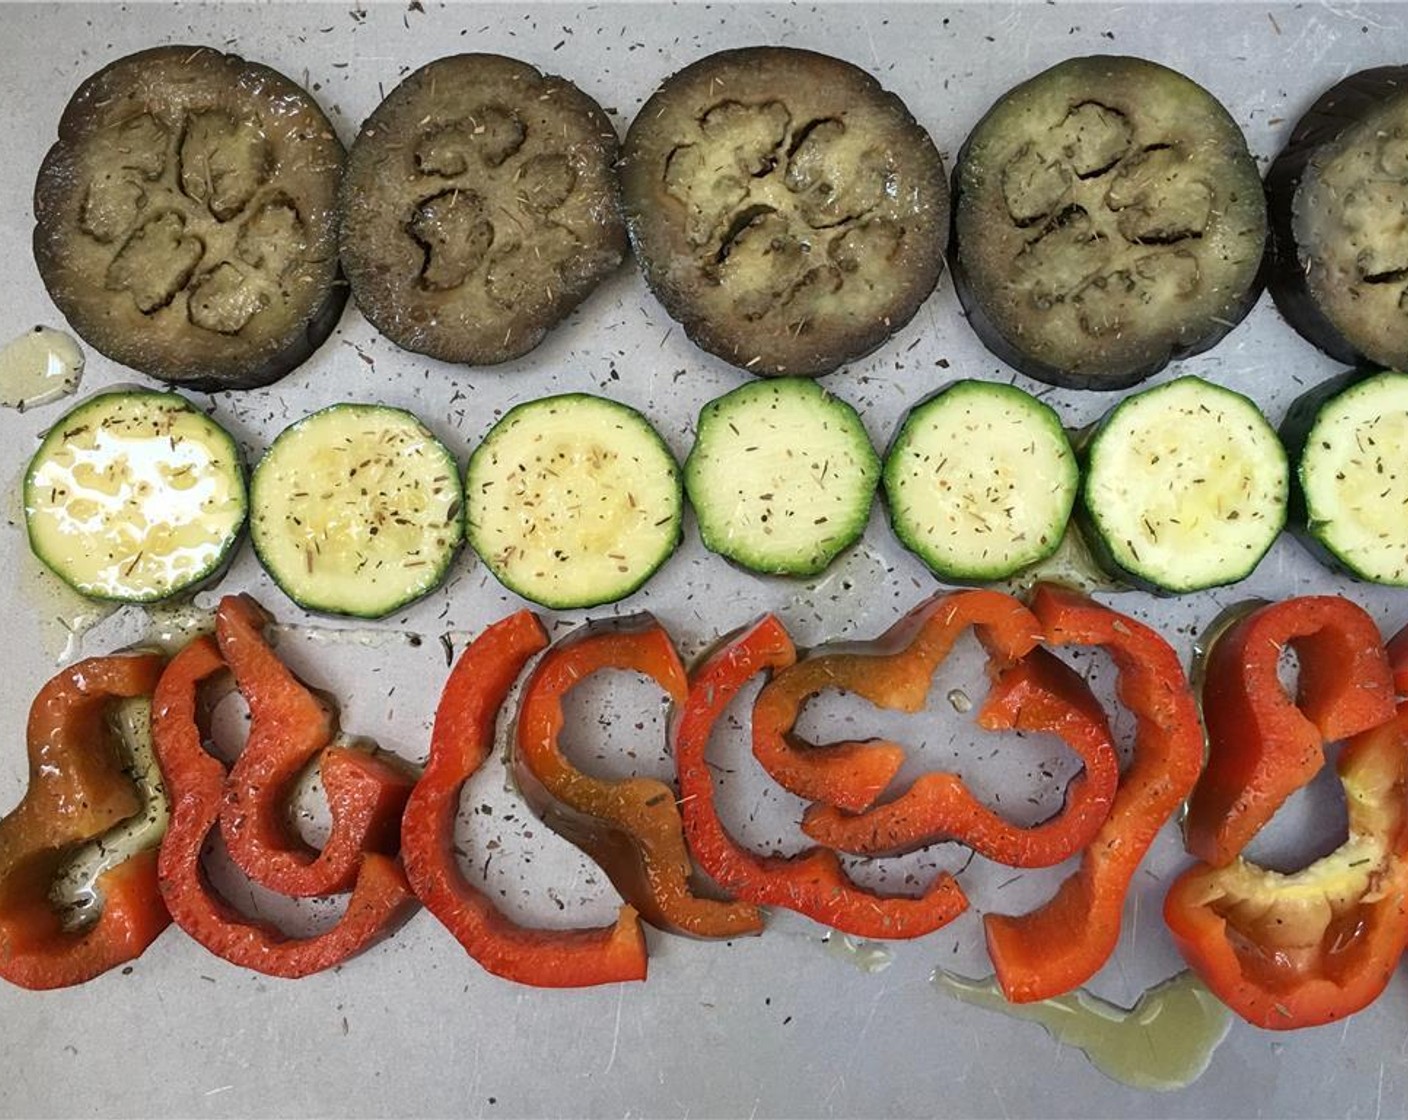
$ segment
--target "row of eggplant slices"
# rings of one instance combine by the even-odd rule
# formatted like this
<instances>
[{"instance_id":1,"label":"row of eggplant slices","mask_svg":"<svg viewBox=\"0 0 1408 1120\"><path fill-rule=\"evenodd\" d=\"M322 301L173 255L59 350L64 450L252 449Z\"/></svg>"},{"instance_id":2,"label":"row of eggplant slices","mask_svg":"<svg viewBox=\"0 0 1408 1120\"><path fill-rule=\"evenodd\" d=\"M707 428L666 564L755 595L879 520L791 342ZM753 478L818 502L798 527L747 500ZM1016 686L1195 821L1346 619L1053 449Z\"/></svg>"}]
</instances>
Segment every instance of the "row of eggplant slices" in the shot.
<instances>
[{"instance_id":1,"label":"row of eggplant slices","mask_svg":"<svg viewBox=\"0 0 1408 1120\"><path fill-rule=\"evenodd\" d=\"M642 586L679 546L686 491L706 547L752 572L796 576L816 575L863 534L880 484L896 536L946 582L967 584L1051 573L1060 547L1096 562L1075 579L1119 581L1165 594L1223 585L1248 576L1282 530L1290 504L1295 529L1324 559L1365 580L1408 585L1404 518L1408 484L1398 453L1408 435L1408 375L1386 373L1322 385L1294 405L1278 436L1250 399L1192 376L1128 396L1073 444L1052 408L1012 385L958 380L909 411L881 463L854 408L806 378L753 381L704 406L683 474L650 421L628 406L584 393L521 403L502 417L470 456L462 481L455 457L414 414L385 406L344 402L302 418L276 437L247 480L237 445L213 418L176 393L114 390L84 400L55 424L25 471L24 508L31 549L49 568L86 597L138 602L167 599L220 576L247 523L257 558L289 598L310 611L380 618L439 587L465 539L503 586L530 601L561 610L618 601Z\"/></svg>"},{"instance_id":2,"label":"row of eggplant slices","mask_svg":"<svg viewBox=\"0 0 1408 1120\"><path fill-rule=\"evenodd\" d=\"M1122 389L1221 339L1256 302L1264 263L1276 304L1303 335L1341 361L1378 368L1408 368L1408 66L1365 71L1336 84L1301 119L1262 185L1240 129L1209 91L1155 62L1109 55L1069 59L1006 93L962 145L953 176L953 206L938 149L902 103L861 68L792 48L749 48L712 54L668 78L637 114L620 151L611 121L582 90L513 59L483 54L441 58L410 74L367 118L348 156L312 95L271 69L209 48L160 47L117 60L84 82L69 102L36 183L34 253L49 293L81 336L111 358L159 379L197 389L257 387L300 364L331 332L346 297L338 263L363 314L398 346L450 362L486 366L523 355L621 263L632 245L652 291L700 347L756 375L821 376L871 351L910 320L940 278L947 252L968 320L995 354L1026 375L1069 388Z\"/></svg>"}]
</instances>

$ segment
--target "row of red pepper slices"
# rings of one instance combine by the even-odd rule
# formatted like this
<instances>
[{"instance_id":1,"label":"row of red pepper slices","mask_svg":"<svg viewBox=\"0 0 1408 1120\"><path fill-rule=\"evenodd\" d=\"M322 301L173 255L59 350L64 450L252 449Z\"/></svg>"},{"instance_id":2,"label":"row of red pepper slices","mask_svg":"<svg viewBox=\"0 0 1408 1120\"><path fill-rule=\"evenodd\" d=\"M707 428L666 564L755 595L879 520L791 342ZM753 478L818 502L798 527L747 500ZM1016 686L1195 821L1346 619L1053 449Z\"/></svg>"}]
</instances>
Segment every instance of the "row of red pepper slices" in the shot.
<instances>
[{"instance_id":1,"label":"row of red pepper slices","mask_svg":"<svg viewBox=\"0 0 1408 1120\"><path fill-rule=\"evenodd\" d=\"M1115 950L1127 888L1154 837L1186 800L1186 847L1198 860L1167 893L1164 918L1181 952L1219 997L1248 1021L1277 1030L1323 1023L1361 1010L1385 988L1408 940L1408 705L1408 629L1386 647L1368 614L1342 597L1306 597L1243 611L1226 626L1206 657L1200 709L1174 650L1151 628L1067 589L1041 584L1026 603L992 590L956 591L926 600L876 641L819 650L800 660L785 627L771 615L725 640L689 674L666 631L648 615L586 625L551 647L539 619L523 610L488 627L456 661L437 706L428 761L418 781L393 759L339 743L331 707L293 675L264 640L267 615L248 595L221 600L214 635L198 637L169 661L148 653L89 659L57 675L36 697L29 720L30 783L21 805L0 823L0 976L30 989L74 985L139 955L171 921L223 959L274 976L299 977L340 963L394 929L418 898L489 972L526 984L564 988L645 978L648 952L640 921L696 937L727 938L761 931L764 907L787 907L846 934L879 939L916 938L944 926L968 907L957 879L943 872L918 896L877 895L849 879L837 852L888 856L949 840L1011 867L1050 867L1080 853L1079 865L1044 906L1024 915L985 914L984 931L998 981L1010 1001L1029 1002L1065 993L1091 978ZM976 719L981 727L1055 733L1083 760L1059 814L1033 827L1016 827L981 803L956 774L927 773L890 801L879 801L904 761L903 747L883 741L808 744L792 730L806 701L827 689L845 689L882 708L919 712L954 641L971 627L986 651L991 686ZM625 900L613 925L547 931L518 926L462 875L453 831L463 785L492 751L497 718L520 674L537 657L517 708L513 757L518 787L548 824L596 859ZM676 706L672 737L679 790L645 777L608 782L577 770L558 746L566 692L604 668L633 670L656 681ZM136 796L104 719L114 699L152 695L152 738L171 803L171 822L158 851L141 852L99 876L103 913L86 929L66 930L48 896L56 872L72 849L137 811ZM753 754L778 784L812 802L801 827L818 845L786 858L749 851L721 823L706 755L714 725L746 684L765 673L751 719ZM1241 856L1248 842L1325 763L1325 745L1345 739L1337 767L1348 800L1349 836L1342 848L1293 875L1264 870ZM351 892L343 917L328 931L300 939L237 911L208 882L201 858L217 828L232 859L254 883L292 897ZM1117 697L1137 722L1132 760L1121 773L1107 715L1081 676L1051 651L1061 647L1103 647L1118 671ZM206 750L216 680L232 677L250 709L248 739L231 769ZM289 830L285 807L301 771L317 757L332 821L325 846L313 850ZM1277 675L1285 646L1298 656L1297 696L1288 696ZM703 897L690 884L697 864L729 897Z\"/></svg>"}]
</instances>

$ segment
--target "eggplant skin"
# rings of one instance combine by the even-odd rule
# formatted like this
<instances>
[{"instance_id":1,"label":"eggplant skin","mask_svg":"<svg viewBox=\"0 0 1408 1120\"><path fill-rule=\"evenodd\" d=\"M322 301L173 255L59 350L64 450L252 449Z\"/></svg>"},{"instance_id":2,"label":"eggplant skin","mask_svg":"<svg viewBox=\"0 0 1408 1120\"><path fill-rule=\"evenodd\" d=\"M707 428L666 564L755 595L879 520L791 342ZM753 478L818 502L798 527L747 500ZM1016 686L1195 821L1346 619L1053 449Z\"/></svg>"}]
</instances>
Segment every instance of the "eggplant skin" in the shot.
<instances>
[{"instance_id":1,"label":"eggplant skin","mask_svg":"<svg viewBox=\"0 0 1408 1120\"><path fill-rule=\"evenodd\" d=\"M994 104L969 134L955 162L953 224L948 250L957 294L975 334L1004 362L1033 379L1072 389L1115 390L1128 388L1163 369L1168 362L1211 348L1251 310L1259 296L1267 229L1265 202L1256 165L1235 122L1213 95L1184 75L1146 59L1118 56L1089 56L1066 60L1012 89Z\"/></svg>"},{"instance_id":2,"label":"eggplant skin","mask_svg":"<svg viewBox=\"0 0 1408 1120\"><path fill-rule=\"evenodd\" d=\"M33 257L49 294L78 335L107 357L157 379L201 391L250 388L275 382L308 358L336 327L347 297L337 266L335 205L345 154L332 126L310 94L275 70L210 47L177 45L153 48L116 60L85 80L69 101L38 175L34 195Z\"/></svg>"},{"instance_id":3,"label":"eggplant skin","mask_svg":"<svg viewBox=\"0 0 1408 1120\"><path fill-rule=\"evenodd\" d=\"M640 109L626 135L620 167L627 223L637 260L654 295L697 346L750 373L761 376L821 376L874 351L911 319L941 278L948 232L948 188L943 163L932 139L899 99L858 66L826 55L792 48L748 47L708 55L669 77Z\"/></svg>"},{"instance_id":4,"label":"eggplant skin","mask_svg":"<svg viewBox=\"0 0 1408 1120\"><path fill-rule=\"evenodd\" d=\"M1270 220L1271 246L1268 287L1281 315L1306 340L1339 362L1364 368L1408 368L1408 235L1403 224L1408 208L1408 65L1373 68L1352 74L1323 93L1297 122L1287 143L1268 169L1265 181Z\"/></svg>"},{"instance_id":5,"label":"eggplant skin","mask_svg":"<svg viewBox=\"0 0 1408 1120\"><path fill-rule=\"evenodd\" d=\"M624 262L628 247L614 167L619 147L614 126L597 103L565 78L545 75L526 63L499 55L465 54L437 59L411 74L385 98L364 123L351 151L340 203L340 252L356 304L377 330L403 348L447 362L481 366L505 362L528 352Z\"/></svg>"}]
</instances>

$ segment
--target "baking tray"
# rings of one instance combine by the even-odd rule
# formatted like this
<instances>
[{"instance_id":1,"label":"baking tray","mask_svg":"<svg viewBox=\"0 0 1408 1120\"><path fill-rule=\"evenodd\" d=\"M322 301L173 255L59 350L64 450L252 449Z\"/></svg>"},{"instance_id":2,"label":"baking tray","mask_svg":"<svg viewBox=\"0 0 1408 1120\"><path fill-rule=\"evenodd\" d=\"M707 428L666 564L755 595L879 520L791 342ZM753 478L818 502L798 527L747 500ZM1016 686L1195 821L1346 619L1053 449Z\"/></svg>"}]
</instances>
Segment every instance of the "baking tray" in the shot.
<instances>
[{"instance_id":1,"label":"baking tray","mask_svg":"<svg viewBox=\"0 0 1408 1120\"><path fill-rule=\"evenodd\" d=\"M715 945L652 934L648 983L577 992L530 991L487 976L424 911L385 943L335 971L291 983L230 967L172 928L137 962L72 990L38 995L0 987L0 1111L7 1115L985 1115L1388 1116L1408 1112L1408 987L1400 974L1375 1006L1343 1024L1281 1036L1235 1024L1200 1081L1172 1094L1140 1093L1110 1081L1038 1027L954 1002L930 983L935 968L985 975L979 913L1018 909L1049 892L1063 870L1018 876L975 860L963 875L974 909L942 932L880 952L855 951L810 922L779 914L763 937ZM1129 53L1161 61L1200 81L1227 104L1263 166L1317 93L1352 70L1404 60L1406 8L1363 4L641 5L417 3L11 5L0 8L0 65L9 120L0 135L0 258L6 261L4 332L61 324L29 258L32 180L67 97L86 74L128 52L163 42L211 44L272 65L313 89L347 143L382 95L419 64L458 50L506 52L573 79L608 108L620 131L663 77L714 49L778 43L838 54L878 74L951 156L988 105L1014 83L1072 54ZM526 358L492 370L452 368L397 350L349 307L331 341L279 385L210 401L253 456L296 417L339 400L377 401L414 409L463 459L504 407L558 391L600 392L644 410L682 458L699 405L741 383L743 375L693 348L627 267ZM301 674L344 698L343 725L416 762L423 759L447 650L520 605L466 554L443 590L384 622L357 626L306 617L271 586L246 547L220 587L252 591L287 624L280 649ZM648 609L662 617L688 655L768 609L782 615L800 643L877 634L936 585L875 515L862 542L820 578L803 582L747 576L704 552L689 524L684 546L645 590L613 608L547 615L558 633L586 617ZM74 641L59 620L72 616L29 556L13 493L24 461L63 403L0 413L0 452L10 499L0 545L0 572L10 593L0 698L12 745L0 755L0 804L11 805L25 787L21 724L31 697L60 662L141 638L153 625L140 610L119 611ZM471 869L516 916L558 925L604 920L616 903L602 875L526 813L496 761L470 783L462 827L471 850L494 859ZM882 447L907 406L952 377L1013 378L968 331L946 278L913 322L878 352L825 382L860 408L873 440ZM922 744L920 764L954 766L1033 816L1054 807L1060 792L1035 778L1040 749L981 739L945 699L949 689L982 687L971 649L936 686L929 719L884 723L828 700L810 717L814 730L860 725ZM1230 601L1311 591L1344 591L1394 629L1408 617L1408 595L1334 578L1285 538L1240 587L1168 601L1128 592L1116 604L1159 627L1186 657L1195 634ZM1338 368L1298 338L1265 299L1218 347L1163 374L1196 373L1251 395L1277 423L1292 397ZM612 772L667 774L662 703L650 687L618 674L574 695L568 745ZM1168 877L1184 859L1172 827L1160 837L1130 892L1121 947L1089 989L1124 1004L1181 967L1157 914ZM756 845L798 848L797 803L763 782L734 731L715 744L727 819ZM962 852L944 849L857 870L868 883L898 889L963 862ZM1071 426L1091 421L1112 403L1106 396L1051 390L1045 396ZM1332 831L1324 790L1303 797L1283 837ZM90 352L83 392L134 379L131 373ZM329 920L317 909L283 915L299 925ZM268 913L273 901L234 891L237 900Z\"/></svg>"}]
</instances>

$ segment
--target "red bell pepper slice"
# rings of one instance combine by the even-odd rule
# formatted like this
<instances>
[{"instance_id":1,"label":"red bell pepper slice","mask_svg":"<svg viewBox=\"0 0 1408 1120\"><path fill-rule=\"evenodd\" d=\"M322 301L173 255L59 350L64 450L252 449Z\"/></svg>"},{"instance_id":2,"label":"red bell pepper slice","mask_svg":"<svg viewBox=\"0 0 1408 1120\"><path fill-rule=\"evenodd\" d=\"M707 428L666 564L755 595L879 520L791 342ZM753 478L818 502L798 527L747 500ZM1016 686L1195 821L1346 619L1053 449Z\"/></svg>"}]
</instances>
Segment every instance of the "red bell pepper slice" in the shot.
<instances>
[{"instance_id":1,"label":"red bell pepper slice","mask_svg":"<svg viewBox=\"0 0 1408 1120\"><path fill-rule=\"evenodd\" d=\"M48 895L56 873L74 847L98 836L140 810L140 803L107 724L108 709L115 700L151 695L165 661L159 655L145 654L88 659L70 667L49 680L32 703L27 730L29 781L23 801L0 822L0 977L28 989L50 989L78 984L138 957L171 921L157 888L155 851L143 851L98 876L96 886L104 901L98 920L84 929L67 930Z\"/></svg>"},{"instance_id":2,"label":"red bell pepper slice","mask_svg":"<svg viewBox=\"0 0 1408 1120\"><path fill-rule=\"evenodd\" d=\"M403 872L393 858L375 852L363 855L345 914L330 930L309 938L290 938L270 923L247 918L217 894L206 880L200 859L210 831L218 825L226 778L225 766L204 750L199 719L199 684L226 668L214 639L201 636L190 643L173 659L157 685L153 703L153 728L155 745L172 804L172 820L160 850L158 869L162 894L175 922L196 941L227 961L274 977L297 978L340 964L389 932L413 898Z\"/></svg>"},{"instance_id":3,"label":"red bell pepper slice","mask_svg":"<svg viewBox=\"0 0 1408 1120\"><path fill-rule=\"evenodd\" d=\"M548 826L584 850L602 867L624 898L653 926L698 937L724 938L760 932L763 918L755 905L745 901L723 901L695 895L689 881L693 869L674 792L658 780L638 777L616 782L597 779L576 769L561 752L557 741L564 722L562 696L592 673L609 668L633 670L656 681L677 704L685 699L688 678L669 635L651 615L643 614L587 624L550 648L540 660L523 689L516 727L514 765L520 788Z\"/></svg>"},{"instance_id":4,"label":"red bell pepper slice","mask_svg":"<svg viewBox=\"0 0 1408 1120\"><path fill-rule=\"evenodd\" d=\"M1085 769L1068 783L1064 807L1048 820L1032 827L1016 826L977 800L957 774L938 772L921 775L899 799L852 815L827 805L813 805L803 817L802 831L824 846L859 855L901 854L946 839L959 841L990 860L1009 866L1025 868L1054 866L1087 847L1107 817L1119 782L1119 762L1105 713L1081 676L1039 646L1019 661L1001 670L978 715L978 725L986 729L1055 733L1082 758Z\"/></svg>"},{"instance_id":5,"label":"red bell pepper slice","mask_svg":"<svg viewBox=\"0 0 1408 1120\"><path fill-rule=\"evenodd\" d=\"M1223 1003L1247 1021L1268 1029L1294 1029L1342 1019L1370 1004L1385 988L1408 940L1408 704L1401 704L1388 720L1352 736L1340 752L1337 768L1348 806L1348 835L1343 846L1299 872L1284 874L1264 869L1235 853L1223 867L1200 862L1176 879L1166 898L1163 916L1181 953ZM1314 633L1319 642L1299 645L1302 696L1319 697L1310 708L1319 727L1334 729L1362 722L1367 707L1378 703L1389 669L1382 646L1365 635L1366 614L1342 599L1295 599L1266 607L1234 624L1210 650L1209 669L1244 677L1243 686L1204 690L1204 712L1209 728L1211 757L1248 755L1236 772L1261 787L1254 798L1226 797L1230 767L1208 768L1198 787L1218 783L1219 802L1235 823L1225 827L1208 815L1201 818L1205 837L1239 836L1252 817L1268 817L1286 796L1307 781L1305 751L1311 743L1323 762L1322 732L1305 720L1268 718L1267 713L1291 705L1274 673L1278 650L1269 647L1267 635ZM1363 674L1363 695L1345 681L1334 664L1315 664L1324 657ZM1408 646L1395 639L1395 673L1408 672ZM1250 709L1262 718L1249 727L1233 717ZM1264 731L1271 742L1256 741Z\"/></svg>"},{"instance_id":6,"label":"red bell pepper slice","mask_svg":"<svg viewBox=\"0 0 1408 1120\"><path fill-rule=\"evenodd\" d=\"M1135 716L1137 727L1133 761L1123 775L1109 815L1082 856L1080 866L1043 907L1022 916L988 914L983 918L987 943L999 983L1010 1003L1032 1002L1068 992L1090 978L1106 962L1117 944L1127 887L1154 838L1194 787L1203 759L1203 735L1194 698L1177 655L1156 631L1068 589L1044 584L1035 589L1030 606L1051 645L1101 646L1108 651L1118 672L1117 696Z\"/></svg>"},{"instance_id":7,"label":"red bell pepper slice","mask_svg":"<svg viewBox=\"0 0 1408 1120\"><path fill-rule=\"evenodd\" d=\"M1040 629L1030 612L1018 600L996 591L976 590L940 595L923 602L874 642L826 647L774 676L758 695L752 713L753 754L778 784L800 797L856 813L868 808L894 777L903 762L904 748L891 742L843 742L820 745L805 742L791 731L805 703L814 695L834 687L858 694L878 707L907 712L923 711L935 672L961 633L972 625L994 656L1003 662L1019 659L1040 642ZM891 812L917 813L926 795L922 790L910 800L903 794ZM938 830L949 822L934 822Z\"/></svg>"},{"instance_id":8,"label":"red bell pepper slice","mask_svg":"<svg viewBox=\"0 0 1408 1120\"><path fill-rule=\"evenodd\" d=\"M1220 866L1231 862L1290 795L1309 781L1324 766L1324 746L1385 723L1394 716L1394 688L1391 669L1377 625L1362 609L1341 597L1319 596L1292 599L1255 610L1223 632L1207 653L1201 701L1211 747L1205 772L1189 802L1184 834L1189 852L1210 864ZM1290 645L1299 661L1296 701L1292 702L1278 680L1278 665L1282 649Z\"/></svg>"},{"instance_id":9,"label":"red bell pepper slice","mask_svg":"<svg viewBox=\"0 0 1408 1120\"><path fill-rule=\"evenodd\" d=\"M487 896L464 879L455 853L455 822L463 784L480 768L492 749L496 717L527 660L549 645L540 621L529 611L520 611L490 626L465 650L453 668L437 707L426 770L411 794L402 823L402 855L413 892L486 970L500 977L539 987L578 987L646 978L648 949L634 908L624 904L614 925L599 928L548 930L524 928L504 916Z\"/></svg>"},{"instance_id":10,"label":"red bell pepper slice","mask_svg":"<svg viewBox=\"0 0 1408 1120\"><path fill-rule=\"evenodd\" d=\"M848 878L835 852L817 846L788 857L762 856L743 847L731 836L718 816L706 754L714 725L743 686L757 673L783 669L795 663L795 650L784 626L769 614L722 645L693 672L687 697L678 711L672 735L686 836L701 867L722 887L751 902L793 910L841 932L864 938L903 939L920 937L946 925L966 909L967 900L953 876L941 873L920 897L876 895Z\"/></svg>"},{"instance_id":11,"label":"red bell pepper slice","mask_svg":"<svg viewBox=\"0 0 1408 1120\"><path fill-rule=\"evenodd\" d=\"M227 779L220 827L232 859L251 880L277 893L297 897L321 896L351 889L365 852L396 853L402 810L414 782L405 771L365 751L330 745L337 727L330 709L296 678L263 639L263 630L271 618L250 595L222 597L215 619L221 656L232 671L251 714L248 738ZM310 848L290 827L286 807L302 769L321 751L320 775L331 815L330 833L321 851Z\"/></svg>"}]
</instances>

